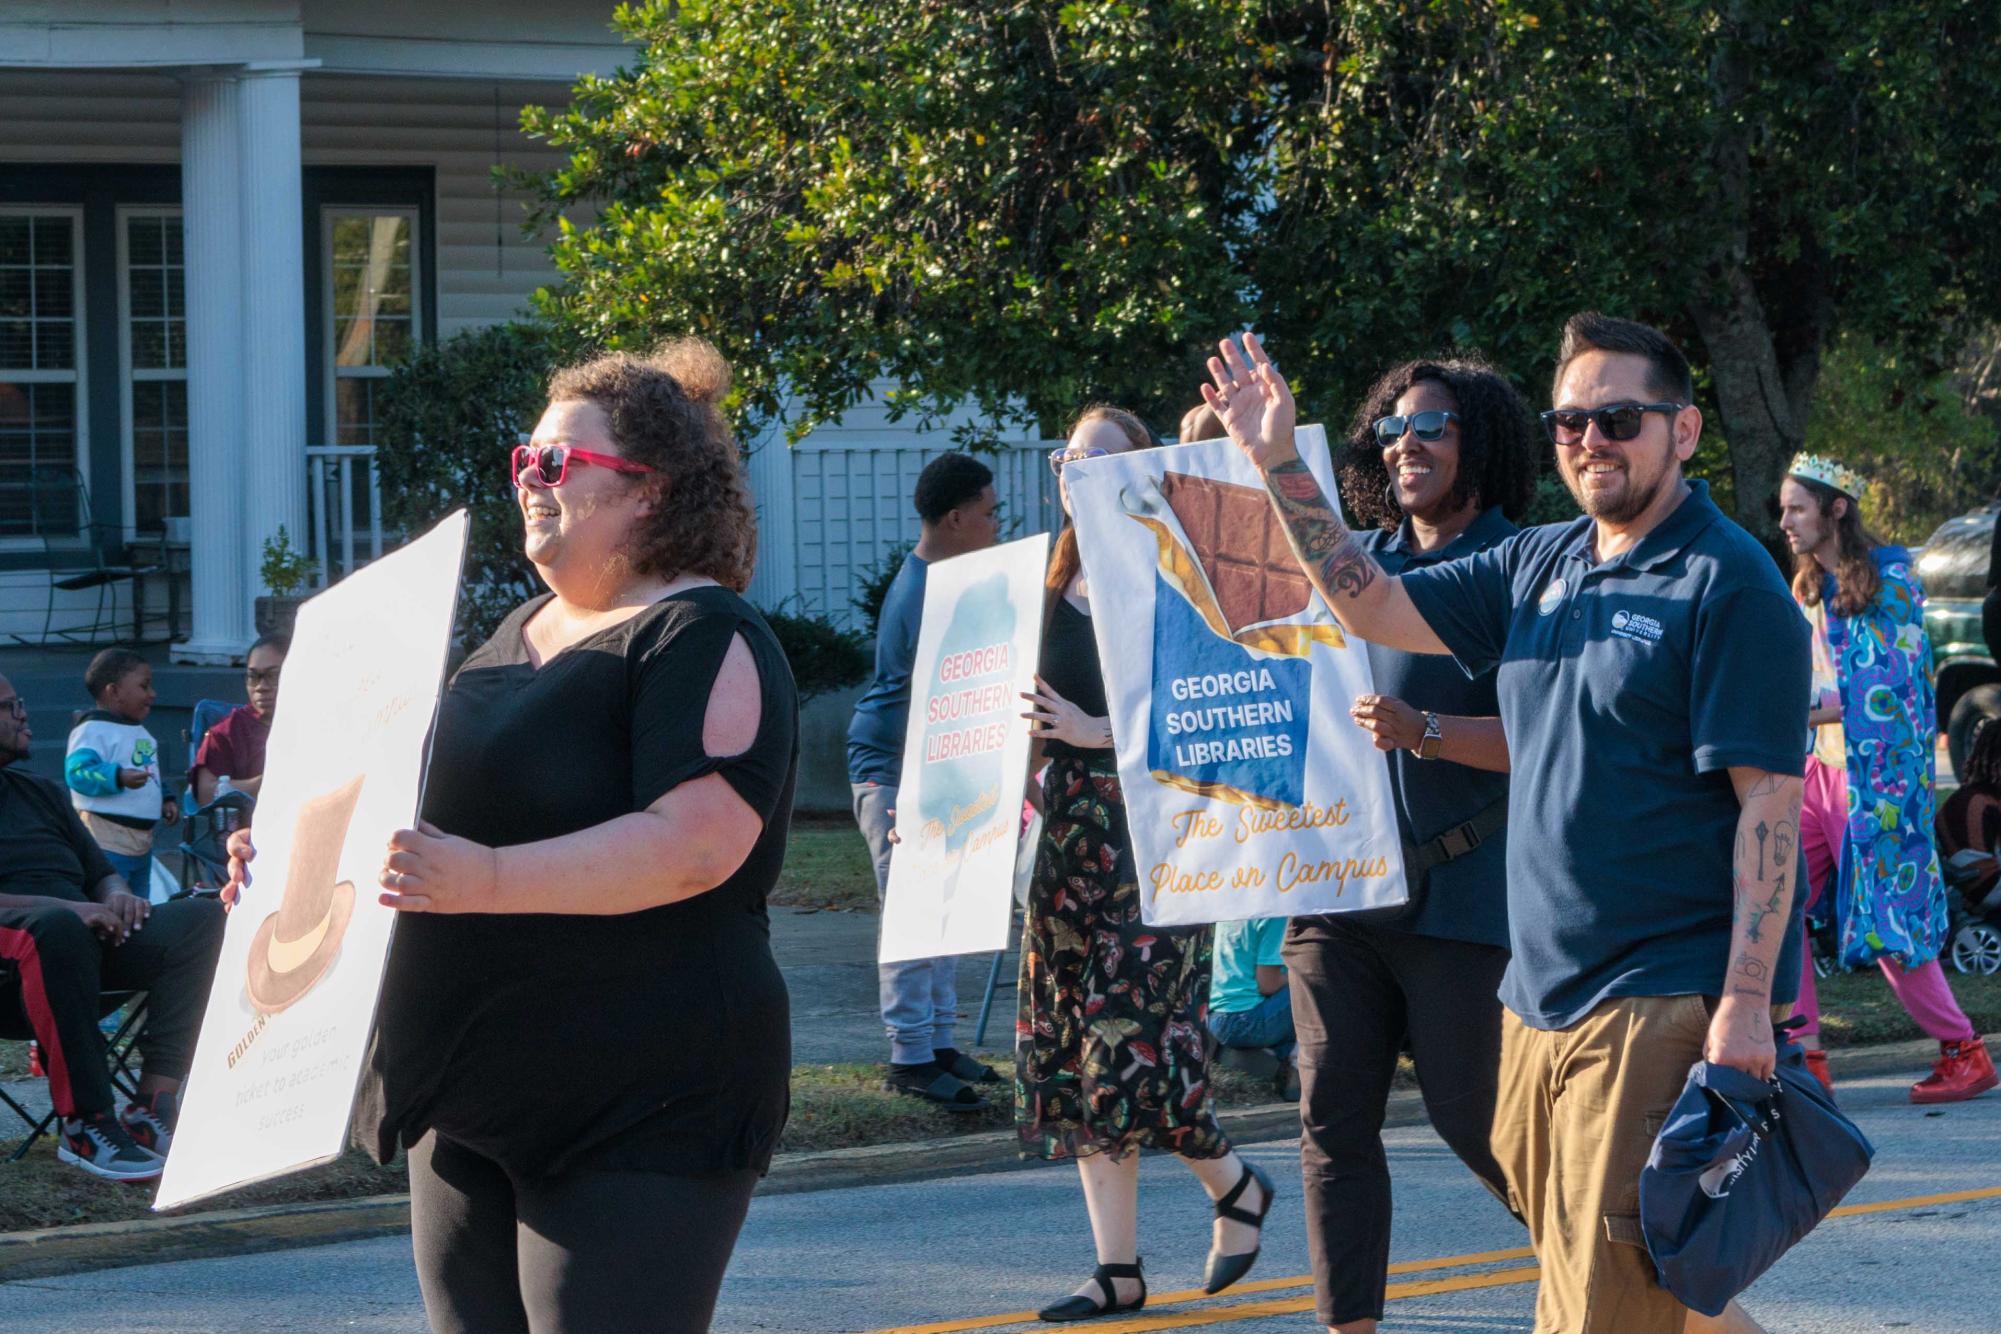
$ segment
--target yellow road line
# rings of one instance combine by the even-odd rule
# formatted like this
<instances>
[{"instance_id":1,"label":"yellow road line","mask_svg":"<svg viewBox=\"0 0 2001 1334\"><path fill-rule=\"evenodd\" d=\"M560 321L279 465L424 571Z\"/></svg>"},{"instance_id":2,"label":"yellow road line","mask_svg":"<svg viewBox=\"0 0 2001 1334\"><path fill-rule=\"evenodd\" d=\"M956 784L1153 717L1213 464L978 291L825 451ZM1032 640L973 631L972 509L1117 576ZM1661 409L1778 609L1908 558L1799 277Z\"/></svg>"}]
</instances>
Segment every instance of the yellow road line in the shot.
<instances>
[{"instance_id":1,"label":"yellow road line","mask_svg":"<svg viewBox=\"0 0 2001 1334\"><path fill-rule=\"evenodd\" d=\"M1833 1218L1982 1200L2001 1197L2001 1186L1871 1203L1838 1207L1827 1216Z\"/></svg>"},{"instance_id":2,"label":"yellow road line","mask_svg":"<svg viewBox=\"0 0 2001 1334\"><path fill-rule=\"evenodd\" d=\"M1531 1248L1522 1247L1391 1264L1387 1271L1392 1276L1530 1258L1534 1255ZM1038 1318L1033 1310L912 1326L900 1326L874 1331L870 1334L954 1334L1034 1321ZM1228 1290L1233 1297L1311 1286L1312 1278L1307 1275L1242 1282ZM1208 1297L1199 1288L1149 1296L1149 1310L1184 1302ZM1103 1326L1093 1324L1094 1334L1102 1334Z\"/></svg>"},{"instance_id":3,"label":"yellow road line","mask_svg":"<svg viewBox=\"0 0 2001 1334\"><path fill-rule=\"evenodd\" d=\"M1144 1334L1151 1331L1189 1328L1314 1311L1314 1297L1304 1296L1181 1312L1156 1316L1140 1316L1128 1321L1091 1323L1091 1334ZM1391 1301L1442 1293L1536 1282L1540 1272L1536 1265L1518 1268L1390 1285L1386 1290L1386 1299Z\"/></svg>"},{"instance_id":4,"label":"yellow road line","mask_svg":"<svg viewBox=\"0 0 2001 1334\"><path fill-rule=\"evenodd\" d=\"M1150 1313L1122 1323L1091 1322L1091 1334L1142 1334L1146 1331L1186 1328L1311 1311L1314 1300L1309 1296L1207 1307L1196 1311L1164 1312L1162 1308L1207 1297L1197 1288L1157 1295L1149 1300ZM1420 1280L1388 1286L1387 1300L1534 1282L1539 1275L1538 1267L1529 1266L1477 1274ZM2001 1198L2001 1186L1841 1206L1827 1216L1839 1218ZM1037 1321L1036 1312L1024 1311L920 1325L889 1327L868 1334L955 1334ZM1392 1276L1532 1258L1532 1249L1523 1247L1391 1264L1387 1272ZM1311 1286L1310 1275L1250 1281L1233 1286L1225 1299Z\"/></svg>"}]
</instances>

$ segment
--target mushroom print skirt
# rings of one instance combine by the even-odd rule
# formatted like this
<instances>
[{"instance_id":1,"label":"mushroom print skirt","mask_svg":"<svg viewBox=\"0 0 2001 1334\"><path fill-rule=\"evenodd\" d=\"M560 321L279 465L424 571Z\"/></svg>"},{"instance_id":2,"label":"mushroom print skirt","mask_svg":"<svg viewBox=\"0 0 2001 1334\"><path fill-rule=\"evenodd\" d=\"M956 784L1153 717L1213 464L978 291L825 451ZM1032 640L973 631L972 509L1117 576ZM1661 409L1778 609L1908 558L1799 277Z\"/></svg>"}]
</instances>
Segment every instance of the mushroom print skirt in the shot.
<instances>
[{"instance_id":1,"label":"mushroom print skirt","mask_svg":"<svg viewBox=\"0 0 2001 1334\"><path fill-rule=\"evenodd\" d=\"M1217 1158L1230 1150L1212 1112L1204 1038L1213 934L1209 928L1173 931L1144 925L1119 782L1109 751L1102 759L1053 758L1044 779L1045 825L1031 883L1022 945L1016 1044L1015 1112L1023 1156L1056 1159L1153 1146L1192 1158Z\"/></svg>"}]
</instances>

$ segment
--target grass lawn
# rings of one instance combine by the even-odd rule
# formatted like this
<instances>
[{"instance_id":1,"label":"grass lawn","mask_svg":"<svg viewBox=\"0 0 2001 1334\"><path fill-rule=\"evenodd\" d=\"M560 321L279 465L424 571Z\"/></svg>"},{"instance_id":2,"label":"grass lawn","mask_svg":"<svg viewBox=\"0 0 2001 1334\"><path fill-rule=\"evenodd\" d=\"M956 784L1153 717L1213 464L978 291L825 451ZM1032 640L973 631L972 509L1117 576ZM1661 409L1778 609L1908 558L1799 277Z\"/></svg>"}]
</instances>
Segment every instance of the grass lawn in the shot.
<instances>
[{"instance_id":1,"label":"grass lawn","mask_svg":"<svg viewBox=\"0 0 2001 1334\"><path fill-rule=\"evenodd\" d=\"M1911 1040L1925 1037L1896 1000L1879 969L1872 967L1819 979L1818 990L1823 1016L1823 1042L1830 1048ZM2001 976L1963 975L1947 965L1943 971L1957 999L1979 1033L2001 1032Z\"/></svg>"},{"instance_id":2,"label":"grass lawn","mask_svg":"<svg viewBox=\"0 0 2001 1334\"><path fill-rule=\"evenodd\" d=\"M876 906L876 885L867 845L853 819L841 816L799 818L792 824L785 863L778 883L770 896L771 903L797 907L825 907L874 910Z\"/></svg>"},{"instance_id":3,"label":"grass lawn","mask_svg":"<svg viewBox=\"0 0 2001 1334\"><path fill-rule=\"evenodd\" d=\"M793 1069L791 1114L779 1149L786 1153L898 1142L1005 1129L1012 1125L1010 1054L991 1050L980 1055L1003 1072L1003 1081L984 1088L990 1102L985 1112L969 1115L949 1113L917 1099L883 1090L886 1067L874 1064L802 1065ZM0 1163L0 1232L91 1222L108 1222L151 1217L152 1183L124 1184L100 1180L57 1160L53 1139L45 1139L21 1163ZM351 1152L337 1162L196 1203L181 1213L405 1192L409 1186L403 1161L380 1167L359 1152ZM1220 1068L1214 1074L1217 1104L1224 1107L1257 1105L1271 1100L1269 1086L1232 1069ZM20 1059L19 1044L8 1043L0 1059ZM11 1148L13 1126L0 1127L0 1144Z\"/></svg>"}]
</instances>

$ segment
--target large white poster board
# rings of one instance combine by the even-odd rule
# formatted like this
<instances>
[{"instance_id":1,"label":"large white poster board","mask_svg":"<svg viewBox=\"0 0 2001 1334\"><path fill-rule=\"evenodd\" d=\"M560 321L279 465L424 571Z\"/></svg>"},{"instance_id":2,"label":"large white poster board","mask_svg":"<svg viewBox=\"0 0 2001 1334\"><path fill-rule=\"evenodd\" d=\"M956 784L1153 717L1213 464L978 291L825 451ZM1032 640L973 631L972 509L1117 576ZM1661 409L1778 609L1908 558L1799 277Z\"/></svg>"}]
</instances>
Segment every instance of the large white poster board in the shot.
<instances>
[{"instance_id":1,"label":"large white poster board","mask_svg":"<svg viewBox=\"0 0 2001 1334\"><path fill-rule=\"evenodd\" d=\"M1050 538L1043 534L939 562L929 568L912 678L912 695L897 802L898 845L893 855L881 924L879 959L884 963L1006 948L1031 735L1021 693L1033 690L1042 628L1042 591Z\"/></svg>"},{"instance_id":2,"label":"large white poster board","mask_svg":"<svg viewBox=\"0 0 2001 1334\"><path fill-rule=\"evenodd\" d=\"M254 881L231 912L175 1135L154 1207L160 1209L334 1159L343 1151L396 914L376 901L388 836L418 819L425 756L446 662L467 529L462 510L417 541L349 576L300 608L255 815Z\"/></svg>"},{"instance_id":3,"label":"large white poster board","mask_svg":"<svg viewBox=\"0 0 2001 1334\"><path fill-rule=\"evenodd\" d=\"M1259 474L1233 444L1219 441L1122 453L1066 465L1065 475L1088 585L1146 923L1176 925L1395 906L1406 900L1399 839L1384 760L1348 713L1355 697L1373 688L1364 644L1345 635L1297 565ZM1300 451L1329 498L1336 495L1324 430L1309 425L1298 430Z\"/></svg>"}]
</instances>

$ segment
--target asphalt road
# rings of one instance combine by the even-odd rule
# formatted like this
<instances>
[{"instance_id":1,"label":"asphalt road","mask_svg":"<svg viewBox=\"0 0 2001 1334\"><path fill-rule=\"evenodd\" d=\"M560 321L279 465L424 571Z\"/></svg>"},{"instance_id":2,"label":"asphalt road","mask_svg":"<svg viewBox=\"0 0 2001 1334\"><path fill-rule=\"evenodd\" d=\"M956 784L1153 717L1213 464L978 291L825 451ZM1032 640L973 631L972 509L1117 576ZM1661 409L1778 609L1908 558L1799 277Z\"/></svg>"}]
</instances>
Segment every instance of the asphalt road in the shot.
<instances>
[{"instance_id":1,"label":"asphalt road","mask_svg":"<svg viewBox=\"0 0 2001 1334\"><path fill-rule=\"evenodd\" d=\"M917 1183L760 1198L737 1250L715 1327L720 1331L902 1331L907 1334L1036 1328L1026 1311L1069 1288L1090 1269L1088 1231L1073 1169L1040 1168ZM1990 1259L2001 1254L2001 1092L1948 1109L1914 1109L1903 1098L1908 1077L1847 1082L1843 1100L1878 1145L1877 1163L1847 1206L1886 1206L1830 1219L1751 1290L1745 1303L1771 1330L1811 1334L1889 1329L1984 1332L1999 1328ZM275 1253L139 1267L0 1285L0 1328L15 1334L129 1334L133 1331L422 1331L424 1324L405 1237ZM1384 1329L1479 1334L1530 1329L1534 1278L1520 1229L1462 1170L1426 1128L1389 1133L1398 1209L1392 1299ZM1281 1183L1259 1268L1235 1291L1210 1300L1193 1293L1208 1239L1204 1201L1192 1177L1171 1160L1150 1159L1142 1170L1142 1237L1155 1300L1142 1316L1086 1326L1097 1332L1209 1327L1235 1334L1269 1334L1313 1328L1293 1146L1267 1143L1249 1150Z\"/></svg>"}]
</instances>

